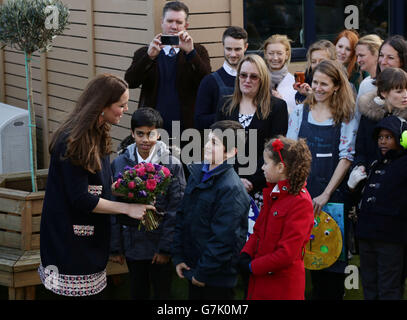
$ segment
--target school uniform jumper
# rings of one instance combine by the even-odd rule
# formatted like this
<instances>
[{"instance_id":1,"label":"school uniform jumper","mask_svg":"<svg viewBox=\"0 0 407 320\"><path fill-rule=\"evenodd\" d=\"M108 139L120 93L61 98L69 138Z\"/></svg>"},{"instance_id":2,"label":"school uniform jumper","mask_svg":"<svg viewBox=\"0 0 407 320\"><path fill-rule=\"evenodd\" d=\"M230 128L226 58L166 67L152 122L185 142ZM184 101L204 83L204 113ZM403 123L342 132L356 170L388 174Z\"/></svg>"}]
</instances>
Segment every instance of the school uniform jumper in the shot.
<instances>
[{"instance_id":1,"label":"school uniform jumper","mask_svg":"<svg viewBox=\"0 0 407 320\"><path fill-rule=\"evenodd\" d=\"M164 129L171 133L171 120L179 120L181 123L181 129L194 128L194 111L197 91L202 78L211 72L210 62L207 50L202 45L195 43L192 51L188 54L181 50L173 57L165 54L163 49L157 58L153 60L148 55L148 46L143 47L135 51L132 63L125 73L125 79L128 83L130 88L136 88L141 86L139 107L150 107L159 110L163 117L164 121Z\"/></svg>"},{"instance_id":2,"label":"school uniform jumper","mask_svg":"<svg viewBox=\"0 0 407 320\"><path fill-rule=\"evenodd\" d=\"M221 109L226 100L226 97L233 94L236 77L229 74L223 66L215 72L208 75L203 78L198 89L197 98L195 106L195 114L194 118L195 122L195 128L199 130L208 129L215 121L216 115L218 110Z\"/></svg>"}]
</instances>

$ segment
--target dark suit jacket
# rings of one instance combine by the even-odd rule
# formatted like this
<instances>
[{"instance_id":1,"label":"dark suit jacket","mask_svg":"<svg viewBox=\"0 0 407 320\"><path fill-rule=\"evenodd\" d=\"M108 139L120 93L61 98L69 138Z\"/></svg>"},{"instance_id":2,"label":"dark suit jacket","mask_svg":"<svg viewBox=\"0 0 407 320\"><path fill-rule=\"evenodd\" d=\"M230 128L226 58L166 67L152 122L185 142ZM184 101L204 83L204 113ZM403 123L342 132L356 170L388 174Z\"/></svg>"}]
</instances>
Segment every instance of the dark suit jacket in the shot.
<instances>
[{"instance_id":1,"label":"dark suit jacket","mask_svg":"<svg viewBox=\"0 0 407 320\"><path fill-rule=\"evenodd\" d=\"M210 62L207 50L203 46L198 44L194 44L194 51L187 55L181 50L177 56L177 66L176 85L180 101L181 115L181 120L184 125L184 129L194 127L194 109L197 92L200 82L203 77L211 72ZM141 86L141 92L140 96L139 107L147 107L156 108L157 95L159 84L159 72L157 60L150 59L147 53L148 46L139 49L135 52L132 63L125 74L125 79L128 83L130 88L136 88Z\"/></svg>"}]
</instances>

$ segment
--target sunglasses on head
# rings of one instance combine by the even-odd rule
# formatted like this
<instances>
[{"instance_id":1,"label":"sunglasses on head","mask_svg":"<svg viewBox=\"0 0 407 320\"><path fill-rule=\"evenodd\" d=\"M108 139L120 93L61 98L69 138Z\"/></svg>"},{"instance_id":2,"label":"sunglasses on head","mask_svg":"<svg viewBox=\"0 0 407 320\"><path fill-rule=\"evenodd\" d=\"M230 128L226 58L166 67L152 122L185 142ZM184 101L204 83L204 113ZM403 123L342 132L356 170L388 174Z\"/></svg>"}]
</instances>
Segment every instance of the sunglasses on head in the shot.
<instances>
[{"instance_id":1,"label":"sunglasses on head","mask_svg":"<svg viewBox=\"0 0 407 320\"><path fill-rule=\"evenodd\" d=\"M255 81L259 80L260 77L256 74L249 74L244 72L240 72L242 73L239 73L239 78L243 79L244 80L248 78L248 76L250 80Z\"/></svg>"}]
</instances>

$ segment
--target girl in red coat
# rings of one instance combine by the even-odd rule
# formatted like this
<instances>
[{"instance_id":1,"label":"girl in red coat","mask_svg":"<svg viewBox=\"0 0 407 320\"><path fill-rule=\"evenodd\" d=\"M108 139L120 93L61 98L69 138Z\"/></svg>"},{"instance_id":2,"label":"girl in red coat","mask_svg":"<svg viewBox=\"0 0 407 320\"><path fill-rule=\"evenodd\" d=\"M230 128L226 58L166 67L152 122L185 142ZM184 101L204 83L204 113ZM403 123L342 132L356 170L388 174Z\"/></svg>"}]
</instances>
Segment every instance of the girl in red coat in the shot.
<instances>
[{"instance_id":1,"label":"girl in red coat","mask_svg":"<svg viewBox=\"0 0 407 320\"><path fill-rule=\"evenodd\" d=\"M281 136L266 143L263 155L264 159L263 171L269 186L263 190L264 204L254 227L254 232L251 236L242 250L240 262L241 268L250 272L250 277L247 295L247 300L304 300L305 282L305 272L303 258L306 244L310 237L314 219L312 200L304 185L310 170L311 154L304 139L293 140Z\"/></svg>"}]
</instances>

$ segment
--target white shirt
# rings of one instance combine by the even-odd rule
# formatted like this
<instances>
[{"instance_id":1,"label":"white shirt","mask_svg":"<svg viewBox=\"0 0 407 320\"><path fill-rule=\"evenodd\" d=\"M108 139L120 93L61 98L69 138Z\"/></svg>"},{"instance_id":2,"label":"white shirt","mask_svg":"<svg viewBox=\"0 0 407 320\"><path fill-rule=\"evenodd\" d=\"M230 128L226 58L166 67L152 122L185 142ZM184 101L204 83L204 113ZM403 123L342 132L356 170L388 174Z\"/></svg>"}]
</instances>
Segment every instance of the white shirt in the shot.
<instances>
[{"instance_id":1,"label":"white shirt","mask_svg":"<svg viewBox=\"0 0 407 320\"><path fill-rule=\"evenodd\" d=\"M291 73L287 73L287 74L279 84L276 89L280 94L287 105L287 110L290 115L297 105L295 101L295 96L297 91L293 88L293 84L295 83L295 79L293 75Z\"/></svg>"},{"instance_id":2,"label":"white shirt","mask_svg":"<svg viewBox=\"0 0 407 320\"><path fill-rule=\"evenodd\" d=\"M231 76L236 77L237 75L237 70L232 68L225 60L224 62L223 67L226 72L227 73Z\"/></svg>"},{"instance_id":3,"label":"white shirt","mask_svg":"<svg viewBox=\"0 0 407 320\"><path fill-rule=\"evenodd\" d=\"M171 51L172 46L168 45L162 48L163 51L164 49L165 54L168 55L169 55L170 49ZM174 49L177 55L179 53L180 49L181 48L174 48Z\"/></svg>"},{"instance_id":4,"label":"white shirt","mask_svg":"<svg viewBox=\"0 0 407 320\"><path fill-rule=\"evenodd\" d=\"M138 163L144 162L147 163L151 163L151 159L154 153L155 148L155 144L154 147L150 150L149 157L148 155L147 159L143 159L141 155L139 154L138 149L137 147L136 151L137 156L138 160Z\"/></svg>"}]
</instances>

